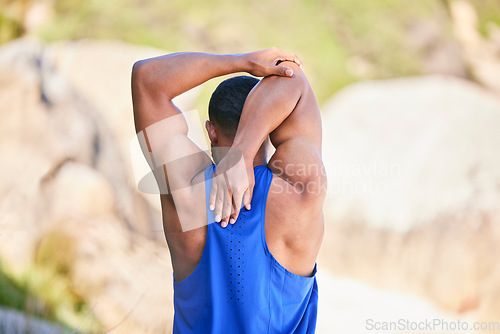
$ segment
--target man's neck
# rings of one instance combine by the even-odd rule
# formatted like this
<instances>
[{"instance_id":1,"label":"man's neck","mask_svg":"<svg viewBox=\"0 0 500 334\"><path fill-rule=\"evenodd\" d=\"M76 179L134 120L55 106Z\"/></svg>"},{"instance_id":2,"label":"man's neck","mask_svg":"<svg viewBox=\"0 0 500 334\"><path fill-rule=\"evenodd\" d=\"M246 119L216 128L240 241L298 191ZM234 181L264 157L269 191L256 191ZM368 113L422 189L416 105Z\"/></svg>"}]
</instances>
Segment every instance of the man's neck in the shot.
<instances>
[{"instance_id":1,"label":"man's neck","mask_svg":"<svg viewBox=\"0 0 500 334\"><path fill-rule=\"evenodd\" d=\"M257 152L254 158L253 163L253 167L260 165L267 165L268 161L269 154L268 153L272 147L267 139L266 139ZM215 164L218 164L224 157L227 153L231 147L212 147L212 156L214 160Z\"/></svg>"}]
</instances>

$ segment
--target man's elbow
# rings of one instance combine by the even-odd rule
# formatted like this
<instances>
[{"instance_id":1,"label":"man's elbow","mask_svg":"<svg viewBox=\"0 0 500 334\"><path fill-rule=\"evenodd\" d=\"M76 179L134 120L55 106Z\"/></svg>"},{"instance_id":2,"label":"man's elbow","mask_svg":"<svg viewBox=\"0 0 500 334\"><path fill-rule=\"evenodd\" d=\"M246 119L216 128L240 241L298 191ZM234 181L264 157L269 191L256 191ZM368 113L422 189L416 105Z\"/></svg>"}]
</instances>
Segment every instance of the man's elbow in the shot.
<instances>
[{"instance_id":1,"label":"man's elbow","mask_svg":"<svg viewBox=\"0 0 500 334\"><path fill-rule=\"evenodd\" d=\"M144 60L139 60L135 62L132 67L132 73L139 73L137 72L142 71L146 64L146 61Z\"/></svg>"},{"instance_id":2,"label":"man's elbow","mask_svg":"<svg viewBox=\"0 0 500 334\"><path fill-rule=\"evenodd\" d=\"M146 82L150 72L148 64L146 60L139 60L134 63L132 67L131 81L133 90L134 88L136 89L143 86L145 82Z\"/></svg>"}]
</instances>

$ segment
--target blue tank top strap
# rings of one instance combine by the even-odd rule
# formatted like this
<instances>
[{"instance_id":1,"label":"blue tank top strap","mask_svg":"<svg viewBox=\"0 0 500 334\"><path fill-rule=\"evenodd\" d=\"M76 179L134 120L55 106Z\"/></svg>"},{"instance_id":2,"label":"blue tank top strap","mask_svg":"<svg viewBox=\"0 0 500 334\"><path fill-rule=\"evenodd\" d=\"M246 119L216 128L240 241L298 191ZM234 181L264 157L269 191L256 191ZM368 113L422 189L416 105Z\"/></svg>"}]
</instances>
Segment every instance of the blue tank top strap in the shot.
<instances>
[{"instance_id":1,"label":"blue tank top strap","mask_svg":"<svg viewBox=\"0 0 500 334\"><path fill-rule=\"evenodd\" d=\"M214 212L210 210L209 209L209 196L211 189L216 166L212 164L206 168L204 172L205 180L205 187L207 215L207 221L209 226L211 225L210 222L214 222L215 221Z\"/></svg>"}]
</instances>

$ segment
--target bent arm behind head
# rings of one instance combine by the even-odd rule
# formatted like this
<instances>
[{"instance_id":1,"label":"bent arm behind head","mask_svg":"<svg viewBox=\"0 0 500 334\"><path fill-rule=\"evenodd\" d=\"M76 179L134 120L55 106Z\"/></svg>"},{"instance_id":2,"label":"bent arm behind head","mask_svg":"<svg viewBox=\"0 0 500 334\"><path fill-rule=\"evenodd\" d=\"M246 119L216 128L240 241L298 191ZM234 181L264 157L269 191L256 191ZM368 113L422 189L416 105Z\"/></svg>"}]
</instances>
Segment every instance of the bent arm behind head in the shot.
<instances>
[{"instance_id":1,"label":"bent arm behind head","mask_svg":"<svg viewBox=\"0 0 500 334\"><path fill-rule=\"evenodd\" d=\"M275 147L276 151L269 163L269 167L279 176L294 186L314 182L317 191L324 192L326 179L321 158L321 143L322 139L321 118L319 107L313 92L302 69L294 63L286 63L293 69L294 73L292 77L284 77L270 76L263 79L249 95L245 104L234 142L234 147L242 151L248 161L252 160L263 141L269 135L272 143ZM309 189L313 189L311 184Z\"/></svg>"}]
</instances>

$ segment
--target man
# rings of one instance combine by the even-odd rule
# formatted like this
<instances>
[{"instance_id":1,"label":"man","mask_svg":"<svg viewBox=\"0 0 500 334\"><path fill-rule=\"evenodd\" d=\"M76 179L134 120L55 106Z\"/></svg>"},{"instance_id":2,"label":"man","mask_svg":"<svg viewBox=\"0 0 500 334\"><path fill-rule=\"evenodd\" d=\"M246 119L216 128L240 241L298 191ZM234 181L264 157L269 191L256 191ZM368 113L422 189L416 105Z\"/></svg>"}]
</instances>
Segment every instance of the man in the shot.
<instances>
[{"instance_id":1,"label":"man","mask_svg":"<svg viewBox=\"0 0 500 334\"><path fill-rule=\"evenodd\" d=\"M317 102L302 69L301 63L295 55L273 48L246 54L222 55L195 53L176 53L137 62L132 70L132 94L136 129L145 154L153 169L160 187L164 230L171 255L174 274L174 333L314 333L317 309L316 259L323 236L323 222L322 207L325 194L326 180L321 157L321 119ZM186 122L181 112L172 102L172 98L213 78L242 71L264 79L260 80L245 75L225 80L212 95L206 127L211 144L214 162L188 138ZM272 145L275 153L267 160Z\"/></svg>"}]
</instances>

